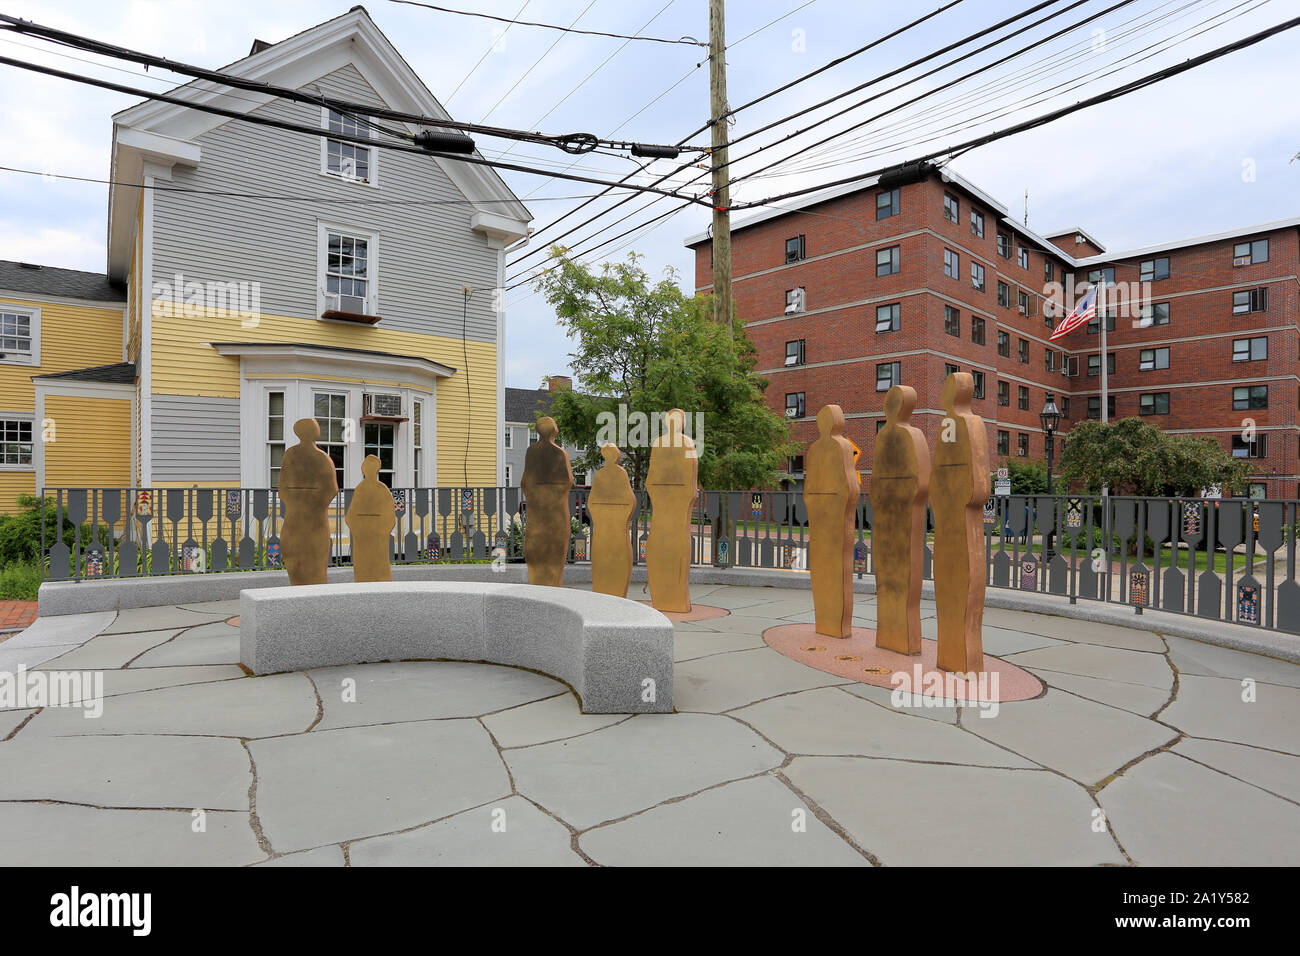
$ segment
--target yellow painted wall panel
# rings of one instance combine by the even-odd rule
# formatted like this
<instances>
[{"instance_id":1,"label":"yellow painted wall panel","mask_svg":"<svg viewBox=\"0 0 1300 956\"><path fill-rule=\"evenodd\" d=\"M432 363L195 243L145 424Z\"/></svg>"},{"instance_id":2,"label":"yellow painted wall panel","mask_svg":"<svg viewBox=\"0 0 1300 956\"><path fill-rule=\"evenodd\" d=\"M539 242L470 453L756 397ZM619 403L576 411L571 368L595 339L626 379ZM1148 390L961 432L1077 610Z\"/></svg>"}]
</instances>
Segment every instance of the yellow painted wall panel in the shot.
<instances>
[{"instance_id":1,"label":"yellow painted wall panel","mask_svg":"<svg viewBox=\"0 0 1300 956\"><path fill-rule=\"evenodd\" d=\"M131 404L128 399L91 398L50 395L45 400L46 417L54 420L54 441L45 444L46 487L127 487L130 483L131 429L130 416Z\"/></svg>"},{"instance_id":2,"label":"yellow painted wall panel","mask_svg":"<svg viewBox=\"0 0 1300 956\"><path fill-rule=\"evenodd\" d=\"M35 493L35 479L34 472L0 472L0 514L11 514L22 510L18 504L18 496L23 495L31 495Z\"/></svg>"},{"instance_id":3,"label":"yellow painted wall panel","mask_svg":"<svg viewBox=\"0 0 1300 956\"><path fill-rule=\"evenodd\" d=\"M0 303L41 309L40 346L40 366L0 364L0 410L30 412L34 410L34 389L31 376L121 362L123 309L110 307L102 308L51 302L38 302L13 298L0 298Z\"/></svg>"},{"instance_id":4,"label":"yellow painted wall panel","mask_svg":"<svg viewBox=\"0 0 1300 956\"><path fill-rule=\"evenodd\" d=\"M457 369L452 377L437 380L436 423L437 483L462 485L466 479L466 424L469 428L468 480L471 485L496 484L496 453L500 419L497 406L497 350L495 344L343 323L262 314L255 326L245 327L237 315L214 313L202 317L165 314L173 304L155 300L152 321L152 393L237 398L240 392L238 357L221 356L206 343L223 341L297 343L361 349L422 357ZM468 372L469 394L465 392Z\"/></svg>"}]
</instances>

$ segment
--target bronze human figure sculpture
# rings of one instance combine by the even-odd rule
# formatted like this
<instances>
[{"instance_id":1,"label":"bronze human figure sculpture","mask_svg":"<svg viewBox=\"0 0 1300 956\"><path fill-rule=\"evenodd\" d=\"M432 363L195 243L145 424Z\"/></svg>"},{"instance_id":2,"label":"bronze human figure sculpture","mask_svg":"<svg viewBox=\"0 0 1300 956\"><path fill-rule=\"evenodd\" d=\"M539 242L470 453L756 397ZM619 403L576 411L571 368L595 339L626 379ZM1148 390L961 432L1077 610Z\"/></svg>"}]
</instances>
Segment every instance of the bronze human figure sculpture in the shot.
<instances>
[{"instance_id":1,"label":"bronze human figure sculpture","mask_svg":"<svg viewBox=\"0 0 1300 956\"><path fill-rule=\"evenodd\" d=\"M363 478L355 489L345 519L350 534L354 582L391 581L391 533L396 523L395 502L392 493L377 477L381 464L379 456L367 455L362 464Z\"/></svg>"},{"instance_id":2,"label":"bronze human figure sculpture","mask_svg":"<svg viewBox=\"0 0 1300 956\"><path fill-rule=\"evenodd\" d=\"M657 610L685 613L690 612L689 571L691 559L691 509L698 492L698 462L693 441L684 434L685 413L680 409L672 409L665 417L665 433L653 441L646 483L652 511L646 553L647 577L652 606Z\"/></svg>"},{"instance_id":3,"label":"bronze human figure sculpture","mask_svg":"<svg viewBox=\"0 0 1300 956\"><path fill-rule=\"evenodd\" d=\"M631 535L631 523L636 501L627 472L619 463L621 452L614 444L607 444L600 449L605 464L594 476L586 506L592 522L592 553L591 558L593 591L626 598L629 585L633 558Z\"/></svg>"},{"instance_id":4,"label":"bronze human figure sculpture","mask_svg":"<svg viewBox=\"0 0 1300 956\"><path fill-rule=\"evenodd\" d=\"M331 546L328 509L339 492L334 463L328 455L315 445L321 434L319 423L313 418L303 418L294 423L294 432L300 442L284 451L279 477L278 494L285 511L280 537L282 559L292 585L326 584Z\"/></svg>"},{"instance_id":5,"label":"bronze human figure sculpture","mask_svg":"<svg viewBox=\"0 0 1300 956\"><path fill-rule=\"evenodd\" d=\"M923 571L926 507L931 477L930 457L923 432L909 423L916 404L916 393L911 387L894 385L885 398L886 423L876 435L869 492L872 508L872 549L877 598L876 646L911 656L922 652L919 604Z\"/></svg>"},{"instance_id":6,"label":"bronze human figure sculpture","mask_svg":"<svg viewBox=\"0 0 1300 956\"><path fill-rule=\"evenodd\" d=\"M940 423L931 493L935 523L934 544L934 583L937 611L938 645L937 667L956 673L977 673L983 669L982 623L985 589L984 537L982 508L989 494L989 461L984 420L972 412L973 378L968 372L950 373L943 386L942 403L947 415Z\"/></svg>"},{"instance_id":7,"label":"bronze human figure sculpture","mask_svg":"<svg viewBox=\"0 0 1300 956\"><path fill-rule=\"evenodd\" d=\"M571 535L569 509L569 493L574 481L568 454L554 441L559 429L552 418L543 416L537 420L538 441L530 445L526 453L524 469L520 484L527 505L524 542L524 550L530 584L560 587Z\"/></svg>"},{"instance_id":8,"label":"bronze human figure sculpture","mask_svg":"<svg viewBox=\"0 0 1300 956\"><path fill-rule=\"evenodd\" d=\"M859 498L860 486L855 468L852 444L843 436L845 417L839 405L823 406L816 416L820 437L809 445L805 453L806 474L803 493L809 524L808 562L814 603L816 633L844 639L852 635L854 518Z\"/></svg>"}]
</instances>

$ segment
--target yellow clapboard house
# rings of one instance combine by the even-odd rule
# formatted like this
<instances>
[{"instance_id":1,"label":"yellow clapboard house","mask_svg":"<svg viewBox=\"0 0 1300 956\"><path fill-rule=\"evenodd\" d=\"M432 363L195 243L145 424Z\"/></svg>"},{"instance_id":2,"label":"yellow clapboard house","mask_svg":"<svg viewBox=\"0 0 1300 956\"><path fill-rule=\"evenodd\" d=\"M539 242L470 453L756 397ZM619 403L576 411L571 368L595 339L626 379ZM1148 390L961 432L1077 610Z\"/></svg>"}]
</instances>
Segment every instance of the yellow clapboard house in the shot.
<instances>
[{"instance_id":1,"label":"yellow clapboard house","mask_svg":"<svg viewBox=\"0 0 1300 956\"><path fill-rule=\"evenodd\" d=\"M0 360L4 436L0 507L39 487L274 487L294 420L314 416L322 426L321 447L334 459L341 488L356 486L366 454L382 458L381 479L395 487L503 484L504 312L501 301L506 247L526 236L531 215L491 168L331 138L330 131L376 139L379 133L354 114L261 93L224 94L198 80L172 92L182 99L319 130L321 136L215 115L172 103L146 101L114 115L106 276L5 264L0 270L0 314L29 317L0 329L0 340L21 339L31 349L25 362ZM276 43L255 42L249 56L222 69L242 77L349 102L451 119L362 7ZM59 275L82 277L60 289ZM415 134L417 126L385 122ZM8 289L14 275L29 281Z\"/></svg>"}]
</instances>

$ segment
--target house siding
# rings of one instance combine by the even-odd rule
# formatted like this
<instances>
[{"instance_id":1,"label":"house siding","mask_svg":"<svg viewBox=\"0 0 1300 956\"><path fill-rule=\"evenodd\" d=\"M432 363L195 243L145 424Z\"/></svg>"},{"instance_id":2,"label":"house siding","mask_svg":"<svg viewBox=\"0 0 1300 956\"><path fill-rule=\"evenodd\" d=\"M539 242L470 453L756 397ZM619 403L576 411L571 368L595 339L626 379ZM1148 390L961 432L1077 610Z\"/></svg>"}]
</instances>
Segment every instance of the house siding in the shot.
<instances>
[{"instance_id":1,"label":"house siding","mask_svg":"<svg viewBox=\"0 0 1300 956\"><path fill-rule=\"evenodd\" d=\"M187 483L238 482L240 475L240 411L238 399L157 394L153 397L151 421L153 440L153 479L158 483L174 481Z\"/></svg>"},{"instance_id":2,"label":"house siding","mask_svg":"<svg viewBox=\"0 0 1300 956\"><path fill-rule=\"evenodd\" d=\"M129 398L117 399L48 395L45 400L45 416L57 422L57 440L45 445L46 486L87 488L106 487L127 487L130 483L131 402Z\"/></svg>"},{"instance_id":3,"label":"house siding","mask_svg":"<svg viewBox=\"0 0 1300 956\"><path fill-rule=\"evenodd\" d=\"M474 209L432 158L377 149L377 187L344 181L321 174L321 138L232 120L196 138L203 157L195 169L174 169L172 187L251 195L198 195L162 190L154 195L153 281L171 283L178 272L189 282L259 281L262 311L318 322L318 222L325 221L378 234L378 308L382 329L459 337L462 330L463 285L479 290L470 300L464 322L469 339L491 342L497 338L490 291L496 284L497 251L469 225ZM379 106L383 103L355 69L347 66L304 88ZM253 112L258 115L319 128L320 107L275 100ZM268 195L300 197L290 201L255 198ZM237 320L230 319L232 333L217 337L236 338Z\"/></svg>"}]
</instances>

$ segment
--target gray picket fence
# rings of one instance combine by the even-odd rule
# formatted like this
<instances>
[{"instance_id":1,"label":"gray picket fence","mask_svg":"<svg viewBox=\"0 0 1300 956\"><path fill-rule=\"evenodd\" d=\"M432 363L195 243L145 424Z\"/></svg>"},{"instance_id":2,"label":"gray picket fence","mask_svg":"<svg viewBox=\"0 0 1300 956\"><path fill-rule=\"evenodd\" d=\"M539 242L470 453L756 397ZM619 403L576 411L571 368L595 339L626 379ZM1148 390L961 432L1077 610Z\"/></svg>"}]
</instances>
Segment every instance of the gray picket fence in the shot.
<instances>
[{"instance_id":1,"label":"gray picket fence","mask_svg":"<svg viewBox=\"0 0 1300 956\"><path fill-rule=\"evenodd\" d=\"M1068 495L992 497L983 511L988 586L1054 594L1071 603L1084 600L1130 605L1138 615L1148 608L1300 634L1300 583L1296 581L1297 501ZM274 488L46 488L49 513L42 525L45 579L79 581L93 578L274 569L280 566L279 541L282 507ZM518 487L394 488L399 518L392 540L393 562L399 564L522 561L526 503ZM801 493L788 491L703 491L695 504L692 522L692 563L720 567L806 570L807 516ZM570 492L573 531L569 561L586 563L591 545L586 488ZM855 574L872 574L871 502L862 494L855 519ZM333 565L350 564L345 515L353 493L345 489L332 505ZM649 500L639 491L633 518L634 561L643 563L650 518ZM927 533L923 573L931 577L932 537Z\"/></svg>"}]
</instances>

